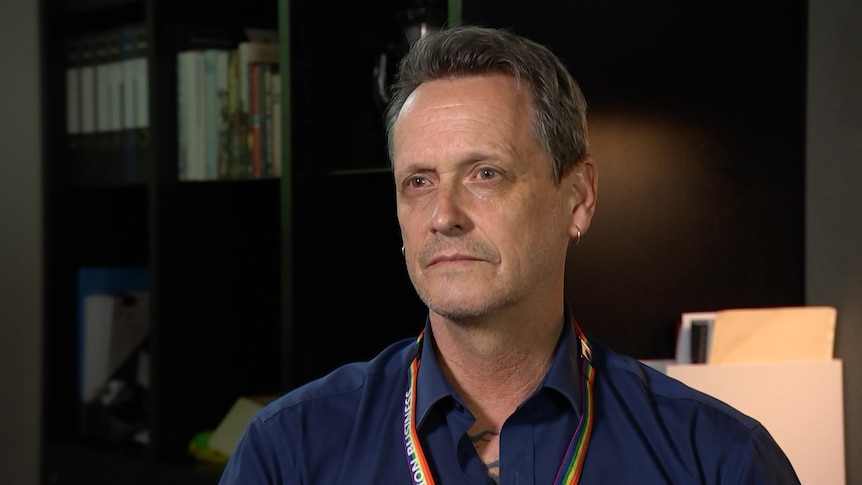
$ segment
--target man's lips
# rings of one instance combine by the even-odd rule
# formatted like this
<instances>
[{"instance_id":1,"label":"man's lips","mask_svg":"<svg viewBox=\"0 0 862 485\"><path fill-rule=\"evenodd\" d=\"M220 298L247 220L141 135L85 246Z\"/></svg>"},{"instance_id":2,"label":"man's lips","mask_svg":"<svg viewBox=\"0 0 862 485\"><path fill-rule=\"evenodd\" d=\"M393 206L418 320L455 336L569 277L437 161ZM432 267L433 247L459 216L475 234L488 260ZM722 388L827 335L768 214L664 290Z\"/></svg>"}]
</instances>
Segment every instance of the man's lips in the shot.
<instances>
[{"instance_id":1,"label":"man's lips","mask_svg":"<svg viewBox=\"0 0 862 485\"><path fill-rule=\"evenodd\" d=\"M444 240L434 240L421 248L418 255L418 262L421 267L426 268L437 265L444 264L452 264L476 262L487 262L496 265L499 261L499 256L491 248L484 244L470 240L456 241L452 242Z\"/></svg>"},{"instance_id":2,"label":"man's lips","mask_svg":"<svg viewBox=\"0 0 862 485\"><path fill-rule=\"evenodd\" d=\"M429 267L440 264L454 263L471 262L481 261L481 259L475 256L459 254L454 255L442 255L432 258L428 265Z\"/></svg>"}]
</instances>

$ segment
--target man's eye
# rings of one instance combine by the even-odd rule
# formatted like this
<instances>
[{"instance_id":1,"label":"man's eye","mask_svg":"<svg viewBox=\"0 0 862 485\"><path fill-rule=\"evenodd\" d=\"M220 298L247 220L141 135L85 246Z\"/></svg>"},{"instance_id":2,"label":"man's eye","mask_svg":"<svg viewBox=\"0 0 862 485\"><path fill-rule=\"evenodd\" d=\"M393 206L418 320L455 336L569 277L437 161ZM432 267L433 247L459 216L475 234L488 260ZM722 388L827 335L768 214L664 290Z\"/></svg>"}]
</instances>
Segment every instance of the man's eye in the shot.
<instances>
[{"instance_id":1,"label":"man's eye","mask_svg":"<svg viewBox=\"0 0 862 485\"><path fill-rule=\"evenodd\" d=\"M409 178L407 185L414 188L420 188L426 185L427 184L427 180L425 178L421 177L414 177L410 179Z\"/></svg>"},{"instance_id":2,"label":"man's eye","mask_svg":"<svg viewBox=\"0 0 862 485\"><path fill-rule=\"evenodd\" d=\"M497 171L493 169L487 168L485 168L480 170L478 175L480 179L490 179L494 178L497 174Z\"/></svg>"}]
</instances>

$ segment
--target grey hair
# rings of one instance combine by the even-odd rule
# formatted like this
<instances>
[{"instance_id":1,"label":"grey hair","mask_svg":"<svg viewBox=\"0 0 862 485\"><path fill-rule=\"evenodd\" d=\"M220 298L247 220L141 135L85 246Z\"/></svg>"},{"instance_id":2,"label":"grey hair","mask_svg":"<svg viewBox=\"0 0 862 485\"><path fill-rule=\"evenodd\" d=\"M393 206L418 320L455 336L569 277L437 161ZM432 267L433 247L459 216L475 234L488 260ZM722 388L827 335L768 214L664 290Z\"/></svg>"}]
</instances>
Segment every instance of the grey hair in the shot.
<instances>
[{"instance_id":1,"label":"grey hair","mask_svg":"<svg viewBox=\"0 0 862 485\"><path fill-rule=\"evenodd\" d=\"M403 106L410 94L421 84L428 81L492 74L505 74L513 77L518 85L527 80L534 108L533 136L550 157L555 181L559 183L563 176L588 155L586 104L581 90L560 59L544 46L505 30L473 26L459 26L431 32L418 40L399 64L389 103L384 116L389 156L394 162L393 147L394 129Z\"/></svg>"}]
</instances>

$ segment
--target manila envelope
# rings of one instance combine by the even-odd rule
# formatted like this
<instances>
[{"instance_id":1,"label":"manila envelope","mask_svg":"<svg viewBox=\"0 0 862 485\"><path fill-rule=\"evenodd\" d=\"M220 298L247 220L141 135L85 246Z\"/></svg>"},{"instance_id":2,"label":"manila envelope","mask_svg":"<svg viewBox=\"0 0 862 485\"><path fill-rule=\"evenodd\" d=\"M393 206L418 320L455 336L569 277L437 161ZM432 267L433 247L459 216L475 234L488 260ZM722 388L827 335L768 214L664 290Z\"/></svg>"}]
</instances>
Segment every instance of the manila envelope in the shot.
<instances>
[{"instance_id":1,"label":"manila envelope","mask_svg":"<svg viewBox=\"0 0 862 485\"><path fill-rule=\"evenodd\" d=\"M708 359L708 364L750 363L830 360L833 356L836 319L837 313L835 307L819 306L763 308L751 309L733 309L716 312L711 347Z\"/></svg>"}]
</instances>

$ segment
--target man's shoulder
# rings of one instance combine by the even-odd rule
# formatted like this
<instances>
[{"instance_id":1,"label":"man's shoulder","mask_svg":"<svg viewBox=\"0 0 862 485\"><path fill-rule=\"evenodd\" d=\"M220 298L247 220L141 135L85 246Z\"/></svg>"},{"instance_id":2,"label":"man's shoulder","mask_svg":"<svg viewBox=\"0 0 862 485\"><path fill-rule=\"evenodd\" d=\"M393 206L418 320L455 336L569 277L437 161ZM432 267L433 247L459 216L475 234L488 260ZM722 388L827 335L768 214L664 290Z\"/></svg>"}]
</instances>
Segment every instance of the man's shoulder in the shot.
<instances>
[{"instance_id":1,"label":"man's shoulder","mask_svg":"<svg viewBox=\"0 0 862 485\"><path fill-rule=\"evenodd\" d=\"M725 483L799 483L786 456L766 429L756 419L709 395L690 387L631 357L619 354L591 338L593 368L595 368L594 395L595 419L589 447L607 452L595 452L586 472L601 483L619 475L620 470L637 469L637 475L623 482L662 483L713 483L713 478ZM614 453L621 443L625 443L625 453Z\"/></svg>"},{"instance_id":2,"label":"man's shoulder","mask_svg":"<svg viewBox=\"0 0 862 485\"><path fill-rule=\"evenodd\" d=\"M258 414L259 419L266 421L288 410L295 408L314 408L323 409L335 406L350 409L353 403L367 395L382 391L387 388L403 385L406 378L406 371L413 356L413 344L416 339L404 339L391 344L371 360L351 363L340 366L324 376L304 384L284 394L261 410Z\"/></svg>"},{"instance_id":3,"label":"man's shoulder","mask_svg":"<svg viewBox=\"0 0 862 485\"><path fill-rule=\"evenodd\" d=\"M401 435L398 423L403 404L403 393L406 386L409 364L415 350L411 340L393 343L371 360L343 365L324 376L293 389L258 411L244 432L226 468L224 483L346 483L346 474L364 467L362 476L378 475L398 456L396 447L375 468L368 465L371 456L385 443L396 442ZM382 483L378 480L360 480L364 483ZM380 423L395 423L383 429Z\"/></svg>"},{"instance_id":4,"label":"man's shoulder","mask_svg":"<svg viewBox=\"0 0 862 485\"><path fill-rule=\"evenodd\" d=\"M752 431L760 427L760 423L755 419L714 397L691 387L634 358L617 353L598 341L593 351L596 369L599 376L605 378L604 385L614 388L614 395L623 396L632 404L637 403L653 409L662 410L667 414L691 413L706 417L717 426L737 425L742 430Z\"/></svg>"}]
</instances>

